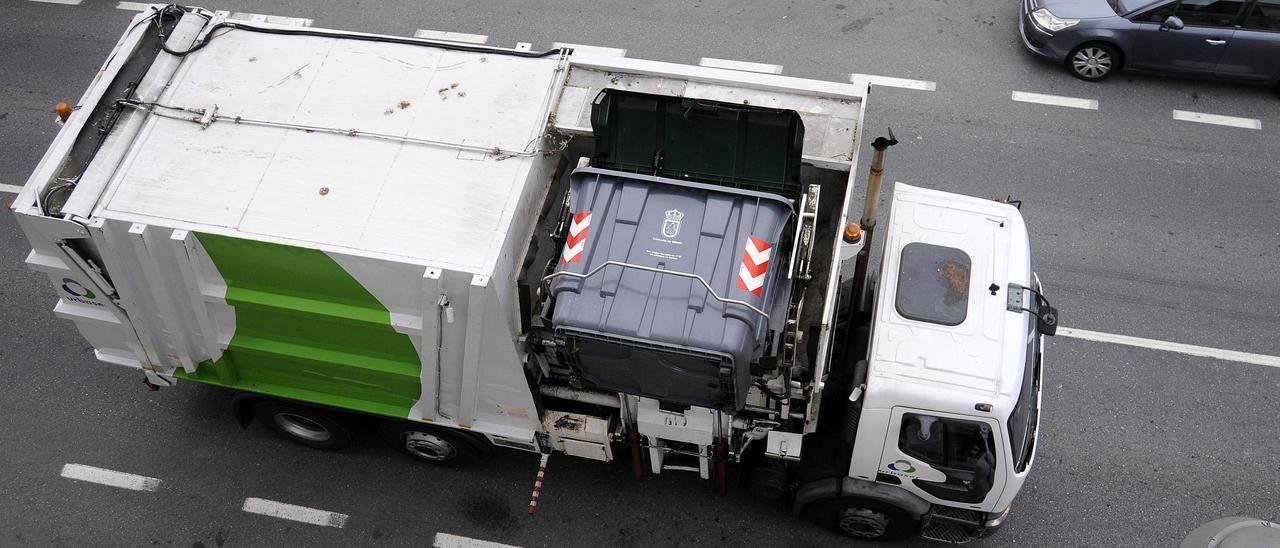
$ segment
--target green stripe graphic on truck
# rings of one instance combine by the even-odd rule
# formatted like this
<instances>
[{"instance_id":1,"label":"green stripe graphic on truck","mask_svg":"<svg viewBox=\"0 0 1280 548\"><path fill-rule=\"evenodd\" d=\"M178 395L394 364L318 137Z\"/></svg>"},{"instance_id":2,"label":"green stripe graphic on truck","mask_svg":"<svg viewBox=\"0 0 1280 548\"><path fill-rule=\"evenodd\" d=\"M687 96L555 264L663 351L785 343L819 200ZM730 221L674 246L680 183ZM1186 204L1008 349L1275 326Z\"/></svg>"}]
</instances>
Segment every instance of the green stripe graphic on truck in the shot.
<instances>
[{"instance_id":1,"label":"green stripe graphic on truck","mask_svg":"<svg viewBox=\"0 0 1280 548\"><path fill-rule=\"evenodd\" d=\"M389 311L333 259L322 251L202 233L196 235L226 283L226 302L235 309L235 331L227 349L218 360L204 362L190 375L178 371L178 377L222 386L390 416L405 417L420 394L420 359L409 337L393 330Z\"/></svg>"}]
</instances>

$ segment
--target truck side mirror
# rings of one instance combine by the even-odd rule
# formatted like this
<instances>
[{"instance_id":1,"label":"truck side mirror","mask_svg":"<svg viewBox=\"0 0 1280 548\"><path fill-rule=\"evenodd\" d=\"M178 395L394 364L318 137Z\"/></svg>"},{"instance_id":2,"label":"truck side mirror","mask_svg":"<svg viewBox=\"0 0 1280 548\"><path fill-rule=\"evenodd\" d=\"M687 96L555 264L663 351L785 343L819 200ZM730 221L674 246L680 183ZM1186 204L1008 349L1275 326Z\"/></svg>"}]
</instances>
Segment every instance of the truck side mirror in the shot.
<instances>
[{"instance_id":1,"label":"truck side mirror","mask_svg":"<svg viewBox=\"0 0 1280 548\"><path fill-rule=\"evenodd\" d=\"M1185 28L1185 23L1178 17L1173 15L1169 15L1162 24L1159 30L1163 32L1166 32L1170 30L1181 30Z\"/></svg>"},{"instance_id":2,"label":"truck side mirror","mask_svg":"<svg viewBox=\"0 0 1280 548\"><path fill-rule=\"evenodd\" d=\"M1037 319L1037 331L1042 334L1048 336L1055 336L1058 323L1058 311L1053 307L1046 303L1038 308L1036 313Z\"/></svg>"}]
</instances>

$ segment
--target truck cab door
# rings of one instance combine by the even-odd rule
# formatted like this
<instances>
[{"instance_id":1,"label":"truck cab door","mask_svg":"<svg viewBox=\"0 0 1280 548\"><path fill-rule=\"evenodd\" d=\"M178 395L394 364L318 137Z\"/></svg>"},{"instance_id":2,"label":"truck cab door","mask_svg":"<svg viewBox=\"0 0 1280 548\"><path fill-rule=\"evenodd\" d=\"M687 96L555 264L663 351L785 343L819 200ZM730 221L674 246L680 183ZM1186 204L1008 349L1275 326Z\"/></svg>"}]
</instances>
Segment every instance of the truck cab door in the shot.
<instances>
[{"instance_id":1,"label":"truck cab door","mask_svg":"<svg viewBox=\"0 0 1280 548\"><path fill-rule=\"evenodd\" d=\"M895 406L892 414L878 476L879 481L898 485L932 503L988 511L998 502L1004 488L1006 468L1008 464L998 422L990 418L965 416Z\"/></svg>"}]
</instances>

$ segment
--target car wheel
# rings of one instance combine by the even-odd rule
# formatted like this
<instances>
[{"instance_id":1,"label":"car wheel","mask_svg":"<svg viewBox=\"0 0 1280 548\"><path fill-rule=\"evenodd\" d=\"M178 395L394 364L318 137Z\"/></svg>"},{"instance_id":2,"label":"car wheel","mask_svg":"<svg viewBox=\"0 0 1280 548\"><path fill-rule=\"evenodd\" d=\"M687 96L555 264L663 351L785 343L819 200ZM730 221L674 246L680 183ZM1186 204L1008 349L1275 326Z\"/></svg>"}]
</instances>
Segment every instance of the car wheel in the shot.
<instances>
[{"instance_id":1,"label":"car wheel","mask_svg":"<svg viewBox=\"0 0 1280 548\"><path fill-rule=\"evenodd\" d=\"M1081 45L1074 49L1067 57L1067 67L1074 76L1083 80L1094 82L1104 80L1120 69L1120 52L1114 47L1106 44L1094 42Z\"/></svg>"},{"instance_id":2,"label":"car wheel","mask_svg":"<svg viewBox=\"0 0 1280 548\"><path fill-rule=\"evenodd\" d=\"M889 541L902 539L916 534L920 528L920 522L905 511L893 505L874 500L852 497L837 497L813 502L805 507L805 512L808 517L816 522L844 535L862 540Z\"/></svg>"},{"instance_id":3,"label":"car wheel","mask_svg":"<svg viewBox=\"0 0 1280 548\"><path fill-rule=\"evenodd\" d=\"M413 457L439 466L450 467L464 467L483 460L488 454L487 447L488 441L452 429L422 425L401 421L385 421L379 427L379 431L386 442Z\"/></svg>"},{"instance_id":4,"label":"car wheel","mask_svg":"<svg viewBox=\"0 0 1280 548\"><path fill-rule=\"evenodd\" d=\"M286 439L314 448L328 450L340 449L350 444L351 436L347 423L341 415L306 406L278 401L263 401L254 406L254 416L264 425Z\"/></svg>"}]
</instances>

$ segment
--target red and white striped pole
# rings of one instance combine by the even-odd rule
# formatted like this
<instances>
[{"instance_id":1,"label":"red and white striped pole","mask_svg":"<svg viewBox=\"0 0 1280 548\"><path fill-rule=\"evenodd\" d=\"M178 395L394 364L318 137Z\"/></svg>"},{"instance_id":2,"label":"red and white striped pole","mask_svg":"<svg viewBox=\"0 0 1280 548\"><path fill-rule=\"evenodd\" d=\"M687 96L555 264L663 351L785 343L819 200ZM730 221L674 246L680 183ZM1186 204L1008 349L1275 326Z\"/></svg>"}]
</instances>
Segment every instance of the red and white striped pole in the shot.
<instances>
[{"instance_id":1,"label":"red and white striped pole","mask_svg":"<svg viewBox=\"0 0 1280 548\"><path fill-rule=\"evenodd\" d=\"M550 453L542 453L541 459L534 486L528 508L528 514L532 515L535 513L539 498L547 465L549 459Z\"/></svg>"}]
</instances>

